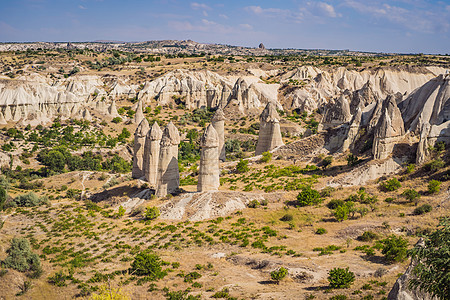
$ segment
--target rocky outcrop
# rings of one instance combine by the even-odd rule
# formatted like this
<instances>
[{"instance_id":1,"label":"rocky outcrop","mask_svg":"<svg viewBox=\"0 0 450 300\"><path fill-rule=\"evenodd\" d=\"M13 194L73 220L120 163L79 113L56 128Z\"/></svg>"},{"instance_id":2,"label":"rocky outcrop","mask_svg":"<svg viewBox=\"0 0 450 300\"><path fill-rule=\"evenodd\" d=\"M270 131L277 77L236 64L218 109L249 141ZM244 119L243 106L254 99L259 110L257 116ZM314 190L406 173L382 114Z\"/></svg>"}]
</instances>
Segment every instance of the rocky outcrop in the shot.
<instances>
[{"instance_id":1,"label":"rocky outcrop","mask_svg":"<svg viewBox=\"0 0 450 300\"><path fill-rule=\"evenodd\" d=\"M113 100L108 108L108 113L111 118L120 117L119 113L118 113L116 105L115 100Z\"/></svg>"},{"instance_id":2,"label":"rocky outcrop","mask_svg":"<svg viewBox=\"0 0 450 300\"><path fill-rule=\"evenodd\" d=\"M340 151L344 152L348 150L352 150L354 144L358 135L359 129L361 124L362 114L361 108L358 108L358 109L352 120L347 132L347 134L342 146L342 150Z\"/></svg>"},{"instance_id":3,"label":"rocky outcrop","mask_svg":"<svg viewBox=\"0 0 450 300\"><path fill-rule=\"evenodd\" d=\"M0 125L6 125L7 123L7 122L2 112L0 110Z\"/></svg>"},{"instance_id":4,"label":"rocky outcrop","mask_svg":"<svg viewBox=\"0 0 450 300\"><path fill-rule=\"evenodd\" d=\"M420 132L420 138L417 149L416 156L416 163L421 164L425 162L429 158L430 154L429 147L434 145L438 142L443 142L449 145L450 141L450 121L437 125L431 125L427 122L423 123L422 128Z\"/></svg>"},{"instance_id":5,"label":"rocky outcrop","mask_svg":"<svg viewBox=\"0 0 450 300\"><path fill-rule=\"evenodd\" d=\"M222 162L226 160L225 152L224 137L224 131L225 118L223 110L220 108L218 108L213 117L211 121L212 126L213 126L217 133L219 138L219 158Z\"/></svg>"},{"instance_id":6,"label":"rocky outcrop","mask_svg":"<svg viewBox=\"0 0 450 300\"><path fill-rule=\"evenodd\" d=\"M138 126L134 134L133 158L132 177L135 178L140 178L144 176L143 162L144 154L144 150L146 137L149 130L149 125L147 119L144 118Z\"/></svg>"},{"instance_id":7,"label":"rocky outcrop","mask_svg":"<svg viewBox=\"0 0 450 300\"><path fill-rule=\"evenodd\" d=\"M350 107L348 99L346 95L342 94L334 103L330 103L327 107L321 122L323 129L327 129L337 127L343 124L350 122L352 118L350 111Z\"/></svg>"},{"instance_id":8,"label":"rocky outcrop","mask_svg":"<svg viewBox=\"0 0 450 300\"><path fill-rule=\"evenodd\" d=\"M280 146L284 145L282 139L279 121L280 119L279 115L276 109L276 104L272 102L268 102L260 117L260 127L258 141L256 148L255 155L259 155L264 152L272 150Z\"/></svg>"},{"instance_id":9,"label":"rocky outcrop","mask_svg":"<svg viewBox=\"0 0 450 300\"><path fill-rule=\"evenodd\" d=\"M135 124L140 124L143 119L145 119L145 117L143 113L143 105L142 101L138 101L136 109L136 112L134 116L134 120L133 120Z\"/></svg>"},{"instance_id":10,"label":"rocky outcrop","mask_svg":"<svg viewBox=\"0 0 450 300\"><path fill-rule=\"evenodd\" d=\"M178 150L178 146L180 142L180 138L179 131L171 121L164 130L161 141L159 158L157 182L156 187L156 197L162 197L167 195L167 194L176 192L179 186Z\"/></svg>"},{"instance_id":11,"label":"rocky outcrop","mask_svg":"<svg viewBox=\"0 0 450 300\"><path fill-rule=\"evenodd\" d=\"M390 95L386 99L383 103L381 116L375 129L374 139L372 151L373 155L375 159L385 159L391 154L395 144L402 138L405 133L402 116L400 111L397 106L394 96Z\"/></svg>"},{"instance_id":12,"label":"rocky outcrop","mask_svg":"<svg viewBox=\"0 0 450 300\"><path fill-rule=\"evenodd\" d=\"M148 132L146 136L144 150L143 165L144 175L146 180L149 184L149 186L154 187L156 186L157 182L158 167L159 161L160 146L162 135L162 131L156 121L152 126Z\"/></svg>"},{"instance_id":13,"label":"rocky outcrop","mask_svg":"<svg viewBox=\"0 0 450 300\"><path fill-rule=\"evenodd\" d=\"M450 120L450 74L441 75L432 79L415 91L406 99L399 104L405 124L405 126L408 130L418 134L422 128L423 124L427 122L431 125L438 125Z\"/></svg>"},{"instance_id":14,"label":"rocky outcrop","mask_svg":"<svg viewBox=\"0 0 450 300\"><path fill-rule=\"evenodd\" d=\"M214 190L218 190L220 184L219 179L219 149L220 141L219 136L215 129L213 125L209 125L202 136L200 140L201 151L198 182L197 189L198 192L210 191Z\"/></svg>"}]
</instances>

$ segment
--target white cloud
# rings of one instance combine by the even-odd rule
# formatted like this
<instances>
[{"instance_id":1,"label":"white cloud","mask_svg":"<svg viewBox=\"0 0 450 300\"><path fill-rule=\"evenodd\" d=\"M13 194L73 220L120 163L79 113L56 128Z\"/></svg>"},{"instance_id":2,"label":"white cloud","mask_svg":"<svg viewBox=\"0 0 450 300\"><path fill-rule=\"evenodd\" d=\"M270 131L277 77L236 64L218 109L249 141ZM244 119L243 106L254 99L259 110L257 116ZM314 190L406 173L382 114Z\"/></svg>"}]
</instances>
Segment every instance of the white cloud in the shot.
<instances>
[{"instance_id":1,"label":"white cloud","mask_svg":"<svg viewBox=\"0 0 450 300\"><path fill-rule=\"evenodd\" d=\"M250 6L243 8L247 11L255 14L261 16L271 18L279 18L288 19L296 21L299 21L303 19L304 15L305 14L301 11L294 11L285 9L273 8L263 8L259 6Z\"/></svg>"},{"instance_id":2,"label":"white cloud","mask_svg":"<svg viewBox=\"0 0 450 300\"><path fill-rule=\"evenodd\" d=\"M78 8L84 10L88 9L87 8L81 5L79 5Z\"/></svg>"},{"instance_id":3,"label":"white cloud","mask_svg":"<svg viewBox=\"0 0 450 300\"><path fill-rule=\"evenodd\" d=\"M191 5L190 3L192 9L196 9L209 10L212 8L207 5L203 3L192 2Z\"/></svg>"},{"instance_id":4,"label":"white cloud","mask_svg":"<svg viewBox=\"0 0 450 300\"><path fill-rule=\"evenodd\" d=\"M219 18L220 17L226 20L230 18L226 15L224 14L219 14Z\"/></svg>"},{"instance_id":5,"label":"white cloud","mask_svg":"<svg viewBox=\"0 0 450 300\"><path fill-rule=\"evenodd\" d=\"M336 12L333 6L329 4L323 2L319 2L316 4L318 9L321 10L324 15L330 17L335 18L339 16Z\"/></svg>"},{"instance_id":6,"label":"white cloud","mask_svg":"<svg viewBox=\"0 0 450 300\"><path fill-rule=\"evenodd\" d=\"M254 27L249 24L241 24L239 25L242 29L247 30L252 30L253 28Z\"/></svg>"}]
</instances>

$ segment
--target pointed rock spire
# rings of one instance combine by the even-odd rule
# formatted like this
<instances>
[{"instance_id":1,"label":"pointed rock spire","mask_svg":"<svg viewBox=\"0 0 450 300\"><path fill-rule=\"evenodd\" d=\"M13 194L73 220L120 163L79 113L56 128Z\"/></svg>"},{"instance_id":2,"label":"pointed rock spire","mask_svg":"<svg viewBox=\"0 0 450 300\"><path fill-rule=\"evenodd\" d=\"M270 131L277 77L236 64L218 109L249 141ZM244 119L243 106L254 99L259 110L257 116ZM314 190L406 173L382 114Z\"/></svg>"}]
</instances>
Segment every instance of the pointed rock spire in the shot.
<instances>
[{"instance_id":1,"label":"pointed rock spire","mask_svg":"<svg viewBox=\"0 0 450 300\"><path fill-rule=\"evenodd\" d=\"M198 181L197 190L199 192L214 190L218 189L220 185L219 178L219 149L220 141L219 136L211 123L205 131L200 140L201 152L199 171L199 177Z\"/></svg>"},{"instance_id":2,"label":"pointed rock spire","mask_svg":"<svg viewBox=\"0 0 450 300\"><path fill-rule=\"evenodd\" d=\"M224 134L225 118L223 110L220 108L218 108L213 117L211 121L214 128L217 132L219 139L219 159L224 162L226 158L225 153L224 138Z\"/></svg>"},{"instance_id":3,"label":"pointed rock spire","mask_svg":"<svg viewBox=\"0 0 450 300\"><path fill-rule=\"evenodd\" d=\"M3 114L0 110L0 125L6 125L7 123L6 119L5 119Z\"/></svg>"},{"instance_id":4,"label":"pointed rock spire","mask_svg":"<svg viewBox=\"0 0 450 300\"><path fill-rule=\"evenodd\" d=\"M176 192L179 186L178 150L178 145L180 142L180 138L179 131L171 121L164 130L163 133L160 145L160 153L159 158L156 191L156 196L161 197L168 195L166 194Z\"/></svg>"},{"instance_id":5,"label":"pointed rock spire","mask_svg":"<svg viewBox=\"0 0 450 300\"><path fill-rule=\"evenodd\" d=\"M277 112L275 103L269 101L260 116L260 127L258 141L256 148L255 154L258 155L262 154L264 152L269 151L284 144L282 140L281 131L279 122L280 118L278 112Z\"/></svg>"},{"instance_id":6,"label":"pointed rock spire","mask_svg":"<svg viewBox=\"0 0 450 300\"><path fill-rule=\"evenodd\" d=\"M136 112L134 118L134 123L136 124L140 124L141 121L145 118L143 112L143 104L141 100L139 100L136 110Z\"/></svg>"},{"instance_id":7,"label":"pointed rock spire","mask_svg":"<svg viewBox=\"0 0 450 300\"><path fill-rule=\"evenodd\" d=\"M163 132L160 128L157 122L154 123L148 132L146 136L145 142L143 163L144 175L150 186L155 187L157 183L157 179L159 159L160 149L160 144L162 137Z\"/></svg>"},{"instance_id":8,"label":"pointed rock spire","mask_svg":"<svg viewBox=\"0 0 450 300\"><path fill-rule=\"evenodd\" d=\"M110 116L110 117L114 118L116 117L120 117L119 113L118 113L116 105L115 100L112 100L112 101L109 107L108 108L108 112Z\"/></svg>"},{"instance_id":9,"label":"pointed rock spire","mask_svg":"<svg viewBox=\"0 0 450 300\"><path fill-rule=\"evenodd\" d=\"M146 136L149 130L149 126L148 122L145 117L138 126L134 134L133 160L132 177L135 178L140 178L144 176L143 168L143 164L144 150Z\"/></svg>"}]
</instances>

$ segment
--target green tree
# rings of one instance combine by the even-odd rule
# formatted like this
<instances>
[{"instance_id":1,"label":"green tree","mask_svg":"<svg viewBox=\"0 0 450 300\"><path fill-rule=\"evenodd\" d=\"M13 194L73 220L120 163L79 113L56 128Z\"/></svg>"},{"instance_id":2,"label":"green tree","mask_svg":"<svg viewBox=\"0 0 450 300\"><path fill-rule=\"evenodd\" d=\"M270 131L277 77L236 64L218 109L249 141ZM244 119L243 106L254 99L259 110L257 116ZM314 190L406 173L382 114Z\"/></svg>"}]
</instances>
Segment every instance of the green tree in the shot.
<instances>
[{"instance_id":1,"label":"green tree","mask_svg":"<svg viewBox=\"0 0 450 300\"><path fill-rule=\"evenodd\" d=\"M405 197L407 200L411 202L420 198L420 195L416 190L412 189L406 189L401 195Z\"/></svg>"},{"instance_id":2,"label":"green tree","mask_svg":"<svg viewBox=\"0 0 450 300\"><path fill-rule=\"evenodd\" d=\"M355 276L353 272L349 271L349 270L348 266L346 269L340 268L334 268L330 270L328 278L327 278L330 283L331 288L348 288L354 282L355 278Z\"/></svg>"},{"instance_id":3,"label":"green tree","mask_svg":"<svg viewBox=\"0 0 450 300\"><path fill-rule=\"evenodd\" d=\"M441 182L437 180L430 180L428 184L428 193L433 194L438 193L440 190Z\"/></svg>"},{"instance_id":4,"label":"green tree","mask_svg":"<svg viewBox=\"0 0 450 300\"><path fill-rule=\"evenodd\" d=\"M446 217L441 219L436 231L425 237L425 247L416 247L410 252L412 259L417 261L417 263L413 270L413 273L415 277L410 280L409 284L411 288L425 291L441 299L450 299L450 241L450 217Z\"/></svg>"},{"instance_id":5,"label":"green tree","mask_svg":"<svg viewBox=\"0 0 450 300\"><path fill-rule=\"evenodd\" d=\"M147 207L144 213L144 219L147 220L153 220L157 218L160 214L160 212L158 208L156 207Z\"/></svg>"},{"instance_id":6,"label":"green tree","mask_svg":"<svg viewBox=\"0 0 450 300\"><path fill-rule=\"evenodd\" d=\"M391 235L387 239L381 240L382 246L382 253L387 261L390 263L396 262L400 262L404 261L407 257L407 253L408 241L400 236Z\"/></svg>"},{"instance_id":7,"label":"green tree","mask_svg":"<svg viewBox=\"0 0 450 300\"><path fill-rule=\"evenodd\" d=\"M4 189L1 185L0 188L0 211L4 209L6 205L7 196L7 192L6 189Z\"/></svg>"},{"instance_id":8,"label":"green tree","mask_svg":"<svg viewBox=\"0 0 450 300\"><path fill-rule=\"evenodd\" d=\"M393 178L384 182L380 183L380 189L386 192L390 191L394 191L399 189L401 187L401 183L395 178Z\"/></svg>"},{"instance_id":9,"label":"green tree","mask_svg":"<svg viewBox=\"0 0 450 300\"><path fill-rule=\"evenodd\" d=\"M262 155L261 161L267 163L271 161L273 155L272 153L267 151L268 152L263 152Z\"/></svg>"},{"instance_id":10,"label":"green tree","mask_svg":"<svg viewBox=\"0 0 450 300\"><path fill-rule=\"evenodd\" d=\"M8 254L7 258L3 261L3 265L8 268L11 268L21 272L30 272L29 276L33 278L37 278L42 274L42 270L39 256L31 251L30 243L27 239L23 238L13 238L10 248L5 252Z\"/></svg>"},{"instance_id":11,"label":"green tree","mask_svg":"<svg viewBox=\"0 0 450 300\"><path fill-rule=\"evenodd\" d=\"M238 163L236 167L236 171L239 173L245 173L249 171L248 162L249 164L248 160L245 160L241 159Z\"/></svg>"},{"instance_id":12,"label":"green tree","mask_svg":"<svg viewBox=\"0 0 450 300\"><path fill-rule=\"evenodd\" d=\"M321 200L320 194L317 190L310 188L312 187L306 186L308 187L304 187L297 197L297 204L302 207L307 206L314 205L320 203L322 199Z\"/></svg>"},{"instance_id":13,"label":"green tree","mask_svg":"<svg viewBox=\"0 0 450 300\"><path fill-rule=\"evenodd\" d=\"M277 270L275 270L270 273L271 277L272 280L277 282L277 284L288 275L288 270L286 268L282 267L281 267Z\"/></svg>"},{"instance_id":14,"label":"green tree","mask_svg":"<svg viewBox=\"0 0 450 300\"><path fill-rule=\"evenodd\" d=\"M146 276L150 280L155 280L163 278L167 274L162 271L162 260L158 255L153 253L147 250L136 255L134 260L131 265L131 269L132 273L138 276Z\"/></svg>"}]
</instances>

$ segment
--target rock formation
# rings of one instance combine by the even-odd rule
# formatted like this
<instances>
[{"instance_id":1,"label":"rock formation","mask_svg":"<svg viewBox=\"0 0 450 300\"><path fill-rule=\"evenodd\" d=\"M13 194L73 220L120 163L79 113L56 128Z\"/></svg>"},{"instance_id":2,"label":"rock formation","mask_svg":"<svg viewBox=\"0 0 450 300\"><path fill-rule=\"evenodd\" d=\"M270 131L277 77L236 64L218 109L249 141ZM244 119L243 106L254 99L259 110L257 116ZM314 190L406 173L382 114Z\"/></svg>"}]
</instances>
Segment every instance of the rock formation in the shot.
<instances>
[{"instance_id":1,"label":"rock formation","mask_svg":"<svg viewBox=\"0 0 450 300\"><path fill-rule=\"evenodd\" d=\"M147 133L145 141L143 162L143 166L145 178L148 182L150 186L155 187L157 182L158 166L159 160L160 146L162 135L162 131L159 126L157 122L155 122Z\"/></svg>"},{"instance_id":2,"label":"rock formation","mask_svg":"<svg viewBox=\"0 0 450 300\"><path fill-rule=\"evenodd\" d=\"M264 152L269 151L279 146L284 145L281 134L279 121L280 117L276 109L276 104L269 102L260 116L260 127L258 141L256 148L255 155L259 155Z\"/></svg>"},{"instance_id":3,"label":"rock formation","mask_svg":"<svg viewBox=\"0 0 450 300\"><path fill-rule=\"evenodd\" d=\"M136 112L134 118L134 123L136 124L140 124L143 119L145 119L145 117L143 113L143 104L141 100L139 100L138 104L137 102Z\"/></svg>"},{"instance_id":4,"label":"rock formation","mask_svg":"<svg viewBox=\"0 0 450 300\"><path fill-rule=\"evenodd\" d=\"M350 112L350 107L349 102L346 95L342 94L338 99L336 99L335 103L330 103L327 108L322 119L321 124L325 130L326 129L336 127L346 123L350 122L352 116Z\"/></svg>"},{"instance_id":5,"label":"rock formation","mask_svg":"<svg viewBox=\"0 0 450 300\"><path fill-rule=\"evenodd\" d=\"M197 192L209 191L218 189L220 184L219 179L219 151L220 141L219 136L211 123L205 131L200 140L201 152L200 164L199 169L199 176L197 188Z\"/></svg>"},{"instance_id":6,"label":"rock formation","mask_svg":"<svg viewBox=\"0 0 450 300\"><path fill-rule=\"evenodd\" d=\"M412 93L407 99L398 104L405 123L405 128L417 134L422 129L422 125L427 122L431 125L438 125L447 121L450 120L450 74L442 74L431 80Z\"/></svg>"},{"instance_id":7,"label":"rock formation","mask_svg":"<svg viewBox=\"0 0 450 300\"><path fill-rule=\"evenodd\" d=\"M118 112L116 106L115 101L114 99L108 108L108 112L110 117L114 118L116 117L120 117L120 116Z\"/></svg>"},{"instance_id":8,"label":"rock formation","mask_svg":"<svg viewBox=\"0 0 450 300\"><path fill-rule=\"evenodd\" d=\"M0 110L0 125L6 125L7 123L7 122L2 112Z\"/></svg>"},{"instance_id":9,"label":"rock formation","mask_svg":"<svg viewBox=\"0 0 450 300\"><path fill-rule=\"evenodd\" d=\"M362 116L362 112L360 108L358 108L358 109L352 120L347 132L347 136L343 143L342 148L342 152L344 152L348 150L352 150L355 141L357 137L361 122Z\"/></svg>"},{"instance_id":10,"label":"rock formation","mask_svg":"<svg viewBox=\"0 0 450 300\"><path fill-rule=\"evenodd\" d=\"M397 106L396 101L394 96L390 95L386 99L383 103L381 116L375 129L374 139L372 151L373 155L375 159L385 159L392 153L394 146L405 133L402 116L400 111Z\"/></svg>"},{"instance_id":11,"label":"rock formation","mask_svg":"<svg viewBox=\"0 0 450 300\"><path fill-rule=\"evenodd\" d=\"M180 142L180 138L179 131L171 121L164 130L163 133L160 145L160 149L157 180L156 191L156 197L162 197L167 195L167 194L176 192L179 186L178 150L178 146Z\"/></svg>"},{"instance_id":12,"label":"rock formation","mask_svg":"<svg viewBox=\"0 0 450 300\"><path fill-rule=\"evenodd\" d=\"M223 110L220 108L218 108L213 117L211 121L212 125L216 131L218 135L219 139L219 158L221 161L225 161L226 157L225 153L224 138L224 124L225 118Z\"/></svg>"},{"instance_id":13,"label":"rock formation","mask_svg":"<svg viewBox=\"0 0 450 300\"><path fill-rule=\"evenodd\" d=\"M132 175L133 178L140 178L144 176L143 166L144 148L145 144L146 136L149 130L149 126L148 122L145 117L138 126L134 134L133 160Z\"/></svg>"}]
</instances>

